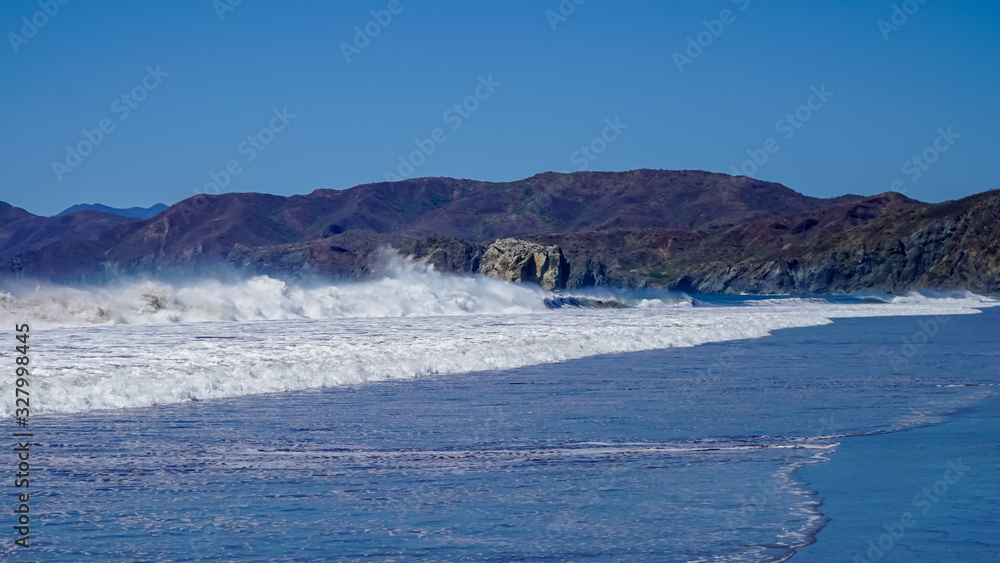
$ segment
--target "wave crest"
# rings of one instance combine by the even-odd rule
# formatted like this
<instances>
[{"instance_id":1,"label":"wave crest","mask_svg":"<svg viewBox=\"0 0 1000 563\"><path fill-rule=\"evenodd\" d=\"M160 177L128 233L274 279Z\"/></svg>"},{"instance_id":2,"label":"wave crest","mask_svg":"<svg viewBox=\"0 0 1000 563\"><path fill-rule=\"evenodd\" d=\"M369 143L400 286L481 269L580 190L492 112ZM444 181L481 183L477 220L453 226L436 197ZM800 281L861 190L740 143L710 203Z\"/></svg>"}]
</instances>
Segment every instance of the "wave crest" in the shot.
<instances>
[{"instance_id":1,"label":"wave crest","mask_svg":"<svg viewBox=\"0 0 1000 563\"><path fill-rule=\"evenodd\" d=\"M319 282L289 282L263 275L241 280L204 279L172 281L148 279L119 280L106 286L68 286L42 282L17 282L0 293L0 316L9 320L29 318L41 326L135 325L214 321L241 321L332 318L337 317L394 317L474 314L504 314L546 311L544 300L550 293L536 287L513 284L479 276L443 274L429 266L398 257L385 257L378 277L363 281Z\"/></svg>"}]
</instances>

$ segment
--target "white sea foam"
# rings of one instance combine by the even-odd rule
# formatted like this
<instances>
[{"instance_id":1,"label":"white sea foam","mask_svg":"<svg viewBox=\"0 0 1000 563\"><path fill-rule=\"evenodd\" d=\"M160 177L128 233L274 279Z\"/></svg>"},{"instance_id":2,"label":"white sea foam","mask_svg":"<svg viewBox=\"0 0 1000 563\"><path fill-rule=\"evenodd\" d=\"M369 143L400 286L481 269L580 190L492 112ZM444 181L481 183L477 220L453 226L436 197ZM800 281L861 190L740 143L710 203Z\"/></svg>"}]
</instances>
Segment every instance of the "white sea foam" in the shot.
<instances>
[{"instance_id":1,"label":"white sea foam","mask_svg":"<svg viewBox=\"0 0 1000 563\"><path fill-rule=\"evenodd\" d=\"M816 297L814 298L791 297L785 298L763 299L748 300L746 304L750 306L768 306L779 305L783 306L798 305L815 305L817 304L824 305L832 303L825 299Z\"/></svg>"},{"instance_id":2,"label":"white sea foam","mask_svg":"<svg viewBox=\"0 0 1000 563\"><path fill-rule=\"evenodd\" d=\"M371 280L335 283L292 283L265 276L236 281L211 279L189 280L172 283L160 280L141 279L121 280L108 287L86 286L64 286L41 282L19 282L0 292L0 322L8 323L28 317L39 327L106 325L139 325L213 321L238 321L356 317L394 317L493 313L502 314L536 312L546 310L544 300L550 294L536 286L512 284L480 276L449 275L436 272L432 267L395 257L379 277Z\"/></svg>"},{"instance_id":3,"label":"white sea foam","mask_svg":"<svg viewBox=\"0 0 1000 563\"><path fill-rule=\"evenodd\" d=\"M843 304L809 300L775 300L757 307L730 306L692 307L689 299L644 295L627 303L631 308L546 308L544 299L553 295L542 290L478 277L443 275L424 267L404 263L379 280L323 286L296 285L269 278L256 278L236 284L208 281L176 285L150 281L134 282L113 290L55 287L17 288L3 300L3 322L31 322L32 415L147 406L445 374L514 368L609 353L629 352L759 337L777 329L823 325L841 317L964 314L998 302L977 296L934 298L922 296L891 303ZM12 378L0 380L0 415L9 416L14 413ZM660 307L636 306L644 301L662 303Z\"/></svg>"},{"instance_id":4,"label":"white sea foam","mask_svg":"<svg viewBox=\"0 0 1000 563\"><path fill-rule=\"evenodd\" d=\"M661 308L692 305L687 295L652 290L632 291L609 289L593 289L553 294L533 285L512 284L481 276L443 274L426 265L396 258L381 277L363 281L293 283L265 276L236 281L205 279L174 282L146 279L119 281L109 287L56 285L44 282L19 282L0 290L0 322L10 324L29 317L37 328L103 325L149 325L193 322L310 319L349 317L412 317L481 314L512 314L538 312L557 307L593 307L600 306ZM562 299L554 305L553 296Z\"/></svg>"},{"instance_id":5,"label":"white sea foam","mask_svg":"<svg viewBox=\"0 0 1000 563\"><path fill-rule=\"evenodd\" d=\"M978 295L967 291L935 291L925 290L917 292L910 292L904 295L891 297L889 302L896 304L933 304L937 306L946 306L950 304L961 306L967 306L971 303L980 303L989 306L996 303L996 299L990 297Z\"/></svg>"}]
</instances>

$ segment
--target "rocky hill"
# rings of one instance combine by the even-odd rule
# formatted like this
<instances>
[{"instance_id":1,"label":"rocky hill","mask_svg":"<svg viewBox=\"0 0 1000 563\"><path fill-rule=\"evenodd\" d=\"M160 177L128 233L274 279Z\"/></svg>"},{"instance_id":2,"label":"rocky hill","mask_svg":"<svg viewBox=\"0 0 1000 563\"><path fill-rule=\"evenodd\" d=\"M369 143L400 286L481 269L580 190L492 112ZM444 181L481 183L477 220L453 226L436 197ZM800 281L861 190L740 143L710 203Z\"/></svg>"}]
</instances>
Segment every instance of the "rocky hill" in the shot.
<instances>
[{"instance_id":1,"label":"rocky hill","mask_svg":"<svg viewBox=\"0 0 1000 563\"><path fill-rule=\"evenodd\" d=\"M779 184L698 171L639 170L621 173L546 173L508 184L436 178L364 185L346 190L319 190L307 195L284 197L261 194L200 195L184 201L147 220L135 220L86 210L55 218L40 217L0 204L0 260L11 265L4 274L68 281L99 280L110 275L172 271L191 272L224 264L250 272L276 275L364 276L369 270L373 253L387 244L450 271L476 272L489 244L509 236L561 249L569 263L568 287L602 284L665 286L695 292L797 293L848 292L874 289L899 292L919 287L963 288L981 292L1000 292L997 256L998 192L992 192L932 206L892 193L871 197L847 195L832 199L809 198Z\"/></svg>"},{"instance_id":2,"label":"rocky hill","mask_svg":"<svg viewBox=\"0 0 1000 563\"><path fill-rule=\"evenodd\" d=\"M995 191L936 205L923 205L896 194L885 194L849 203L842 203L816 213L795 214L775 220L757 220L728 228L685 231L661 229L620 230L613 232L539 236L539 243L560 245L574 266L573 279L582 284L602 275L607 283L659 285L696 293L847 293L874 290L896 293L918 288L965 289L982 293L1000 293L1000 191ZM588 260L604 269L598 272L584 266Z\"/></svg>"},{"instance_id":3,"label":"rocky hill","mask_svg":"<svg viewBox=\"0 0 1000 563\"><path fill-rule=\"evenodd\" d=\"M78 204L64 210L56 215L56 217L67 215L83 210L96 211L130 218L141 219L150 219L169 207L163 203L144 208L140 207L122 208L116 208L100 204Z\"/></svg>"}]
</instances>

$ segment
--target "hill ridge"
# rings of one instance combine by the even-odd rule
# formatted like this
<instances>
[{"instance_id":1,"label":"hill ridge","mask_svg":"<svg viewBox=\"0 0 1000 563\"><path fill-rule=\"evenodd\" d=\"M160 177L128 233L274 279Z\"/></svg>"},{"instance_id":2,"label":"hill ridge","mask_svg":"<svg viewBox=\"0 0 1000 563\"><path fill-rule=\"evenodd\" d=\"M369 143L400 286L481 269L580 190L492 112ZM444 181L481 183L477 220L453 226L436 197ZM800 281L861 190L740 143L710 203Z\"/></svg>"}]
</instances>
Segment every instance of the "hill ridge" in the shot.
<instances>
[{"instance_id":1,"label":"hill ridge","mask_svg":"<svg viewBox=\"0 0 1000 563\"><path fill-rule=\"evenodd\" d=\"M817 292L874 289L900 291L925 285L1000 292L995 265L996 229L981 223L990 220L989 205L972 214L974 197L931 205L892 192L870 196L808 197L780 184L710 172L642 169L622 172L542 173L509 183L433 177L365 184L344 190L317 189L309 194L286 196L252 193L201 195L176 203L149 220L130 219L84 210L61 217L41 218L9 206L0 206L0 218L10 218L0 228L0 260L17 260L19 270L5 274L64 280L100 279L109 275L197 270L224 264L248 271L284 275L358 276L367 273L367 260L377 248L390 244L435 262L440 268L463 271L479 248L498 239L512 237L562 246L573 267L571 285L594 283L662 286L714 292ZM960 254L965 261L941 274ZM906 248L901 261L897 256L900 243Z\"/></svg>"}]
</instances>

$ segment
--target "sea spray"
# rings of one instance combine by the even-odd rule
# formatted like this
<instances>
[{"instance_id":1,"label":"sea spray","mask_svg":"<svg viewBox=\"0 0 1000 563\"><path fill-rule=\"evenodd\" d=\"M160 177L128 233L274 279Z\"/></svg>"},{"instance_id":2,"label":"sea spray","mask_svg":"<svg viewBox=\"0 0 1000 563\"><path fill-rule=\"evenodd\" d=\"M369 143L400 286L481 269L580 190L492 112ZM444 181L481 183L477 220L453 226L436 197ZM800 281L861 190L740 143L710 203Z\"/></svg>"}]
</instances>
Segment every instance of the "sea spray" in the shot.
<instances>
[{"instance_id":1,"label":"sea spray","mask_svg":"<svg viewBox=\"0 0 1000 563\"><path fill-rule=\"evenodd\" d=\"M172 280L145 278L118 280L111 286L86 285L70 286L23 280L0 286L0 323L25 314L41 327L108 325L143 325L214 321L244 321L368 317L372 318L486 314L516 314L540 312L559 307L630 307L689 306L691 301L687 296L660 290L628 290L612 288L596 288L556 294L529 284L513 284L481 276L437 272L432 266L384 251L374 263L369 279L362 280L285 280L264 276L228 280L206 277Z\"/></svg>"}]
</instances>

